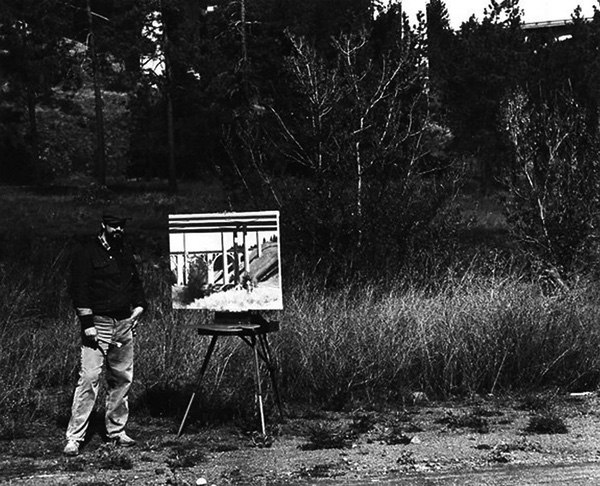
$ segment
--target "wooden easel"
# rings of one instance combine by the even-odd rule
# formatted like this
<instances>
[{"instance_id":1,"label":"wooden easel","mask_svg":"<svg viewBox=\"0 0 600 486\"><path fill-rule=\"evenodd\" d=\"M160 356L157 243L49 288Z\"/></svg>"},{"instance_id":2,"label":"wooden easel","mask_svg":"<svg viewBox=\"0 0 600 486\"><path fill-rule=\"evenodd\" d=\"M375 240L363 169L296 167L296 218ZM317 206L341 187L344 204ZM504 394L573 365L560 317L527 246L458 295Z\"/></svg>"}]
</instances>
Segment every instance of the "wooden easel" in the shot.
<instances>
[{"instance_id":1,"label":"wooden easel","mask_svg":"<svg viewBox=\"0 0 600 486\"><path fill-rule=\"evenodd\" d=\"M259 358L266 364L271 380L274 393L280 416L283 420L283 411L276 380L276 371L267 337L268 332L274 332L279 330L279 322L266 320L258 313L248 312L232 313L234 312L220 313L216 312L213 324L199 326L198 335L212 337L201 367L196 385L196 389L192 394L185 413L176 436L180 437L196 394L200 389L200 385L219 336L238 336L249 346L253 349L256 378L256 389L261 425L261 431L264 438L266 435L266 431L262 395L262 390L260 373Z\"/></svg>"}]
</instances>

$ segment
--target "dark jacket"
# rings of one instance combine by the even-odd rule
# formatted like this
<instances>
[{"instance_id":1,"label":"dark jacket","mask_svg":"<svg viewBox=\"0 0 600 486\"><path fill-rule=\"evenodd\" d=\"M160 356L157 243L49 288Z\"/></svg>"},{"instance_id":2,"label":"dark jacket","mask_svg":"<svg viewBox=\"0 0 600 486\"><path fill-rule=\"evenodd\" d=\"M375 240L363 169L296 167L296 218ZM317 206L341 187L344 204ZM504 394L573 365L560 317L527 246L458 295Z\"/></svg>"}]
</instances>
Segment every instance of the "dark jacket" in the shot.
<instances>
[{"instance_id":1,"label":"dark jacket","mask_svg":"<svg viewBox=\"0 0 600 486\"><path fill-rule=\"evenodd\" d=\"M79 244L73 255L71 270L71 294L73 303L79 314L82 308L84 314L91 310L91 314L105 315L119 319L127 318L131 313L132 308L139 306L147 308L144 291L135 264L132 252L126 245L120 252L113 249L107 250L103 245L98 236Z\"/></svg>"}]
</instances>

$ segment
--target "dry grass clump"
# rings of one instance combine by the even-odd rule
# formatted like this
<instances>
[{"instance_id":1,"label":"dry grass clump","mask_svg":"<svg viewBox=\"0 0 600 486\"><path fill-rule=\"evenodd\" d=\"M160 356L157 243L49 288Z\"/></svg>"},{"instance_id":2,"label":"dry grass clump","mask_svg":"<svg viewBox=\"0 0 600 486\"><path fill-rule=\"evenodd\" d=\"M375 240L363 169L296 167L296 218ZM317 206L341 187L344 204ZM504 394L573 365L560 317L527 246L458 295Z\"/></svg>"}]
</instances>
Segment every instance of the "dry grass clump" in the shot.
<instances>
[{"instance_id":1,"label":"dry grass clump","mask_svg":"<svg viewBox=\"0 0 600 486\"><path fill-rule=\"evenodd\" d=\"M167 465L171 468L186 468L193 467L203 462L206 462L206 453L195 446L191 444L182 444L173 448L167 461Z\"/></svg>"},{"instance_id":2,"label":"dry grass clump","mask_svg":"<svg viewBox=\"0 0 600 486\"><path fill-rule=\"evenodd\" d=\"M9 433L11 429L26 430L25 425L38 417L42 408L55 404L56 390L74 378L79 348L73 345L77 337L77 329L74 325L65 288L65 274L66 252L64 243L50 247L46 247L46 242L23 239L20 245L31 250L12 260L10 264L0 265L0 408L3 412L0 423L4 423L0 435Z\"/></svg>"},{"instance_id":3,"label":"dry grass clump","mask_svg":"<svg viewBox=\"0 0 600 486\"><path fill-rule=\"evenodd\" d=\"M351 446L354 433L350 428L344 424L332 422L321 421L311 424L308 428L308 438L309 442L302 447L307 450L330 449L336 449L347 448Z\"/></svg>"},{"instance_id":4,"label":"dry grass clump","mask_svg":"<svg viewBox=\"0 0 600 486\"><path fill-rule=\"evenodd\" d=\"M366 285L361 288L348 287L334 292L319 291L310 285L298 285L287 298L286 323L277 337L283 378L292 377L295 387L288 386L296 399L330 397L330 405L343 404L353 397L384 399L401 396L408 390L421 390L443 397L510 390L540 389L550 385L571 387L576 383L597 381L600 359L595 351L600 343L600 334L596 325L599 314L594 286L584 286L550 295L543 294L537 286L514 277L501 280L474 277L450 284L433 295L413 288L384 290L374 285Z\"/></svg>"},{"instance_id":5,"label":"dry grass clump","mask_svg":"<svg viewBox=\"0 0 600 486\"><path fill-rule=\"evenodd\" d=\"M478 433L485 434L489 432L489 424L488 420L480 415L474 410L469 413L459 414L455 414L451 412L436 421L438 423L446 425L449 429L469 429Z\"/></svg>"},{"instance_id":6,"label":"dry grass clump","mask_svg":"<svg viewBox=\"0 0 600 486\"><path fill-rule=\"evenodd\" d=\"M568 433L568 429L564 421L556 412L548 411L542 413L537 413L530 417L529 422L524 432L539 434L561 434Z\"/></svg>"},{"instance_id":7,"label":"dry grass clump","mask_svg":"<svg viewBox=\"0 0 600 486\"><path fill-rule=\"evenodd\" d=\"M121 450L115 448L111 448L102 452L102 453L99 459L99 467L103 469L120 470L129 470L134 468L134 462L130 454Z\"/></svg>"}]
</instances>

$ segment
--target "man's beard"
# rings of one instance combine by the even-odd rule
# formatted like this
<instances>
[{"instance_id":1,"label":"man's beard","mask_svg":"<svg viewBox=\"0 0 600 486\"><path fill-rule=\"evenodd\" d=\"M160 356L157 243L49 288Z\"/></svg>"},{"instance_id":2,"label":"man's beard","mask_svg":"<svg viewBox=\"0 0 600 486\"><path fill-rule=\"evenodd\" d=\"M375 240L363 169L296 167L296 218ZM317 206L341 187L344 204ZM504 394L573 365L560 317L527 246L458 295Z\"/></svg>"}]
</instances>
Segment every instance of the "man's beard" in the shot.
<instances>
[{"instance_id":1,"label":"man's beard","mask_svg":"<svg viewBox=\"0 0 600 486\"><path fill-rule=\"evenodd\" d=\"M123 247L123 234L120 232L115 232L111 233L106 233L106 238L107 242L111 248L120 249Z\"/></svg>"}]
</instances>

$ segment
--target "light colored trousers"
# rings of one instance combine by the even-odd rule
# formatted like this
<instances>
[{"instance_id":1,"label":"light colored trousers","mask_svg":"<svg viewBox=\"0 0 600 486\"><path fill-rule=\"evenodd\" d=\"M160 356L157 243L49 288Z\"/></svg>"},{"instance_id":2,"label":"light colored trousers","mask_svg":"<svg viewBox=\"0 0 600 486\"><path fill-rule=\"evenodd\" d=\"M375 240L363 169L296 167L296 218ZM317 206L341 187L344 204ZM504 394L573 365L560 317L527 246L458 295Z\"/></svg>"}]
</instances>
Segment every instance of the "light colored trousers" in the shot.
<instances>
[{"instance_id":1,"label":"light colored trousers","mask_svg":"<svg viewBox=\"0 0 600 486\"><path fill-rule=\"evenodd\" d=\"M105 423L108 438L114 438L124 431L129 416L128 394L133 378L133 338L130 319L118 320L108 317L94 315L94 324L98 333L98 347L81 346L81 365L78 382L74 394L71 415L66 434L67 440L83 441L86 433L98 393L102 368L105 363L107 389Z\"/></svg>"}]
</instances>

